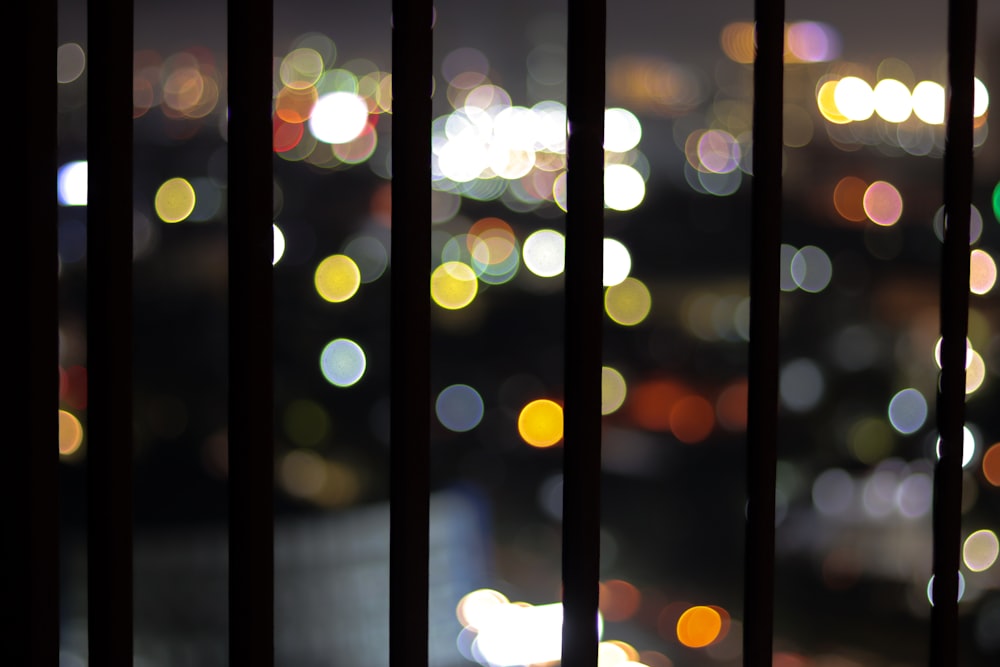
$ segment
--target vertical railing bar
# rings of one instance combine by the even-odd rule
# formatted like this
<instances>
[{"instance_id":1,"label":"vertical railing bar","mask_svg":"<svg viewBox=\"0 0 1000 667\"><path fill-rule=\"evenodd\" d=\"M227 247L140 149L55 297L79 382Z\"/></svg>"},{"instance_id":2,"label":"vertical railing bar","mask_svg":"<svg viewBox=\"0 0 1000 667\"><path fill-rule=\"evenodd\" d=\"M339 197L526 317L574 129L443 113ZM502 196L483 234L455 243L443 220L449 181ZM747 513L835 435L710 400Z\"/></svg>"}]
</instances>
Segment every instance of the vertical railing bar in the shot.
<instances>
[{"instance_id":1,"label":"vertical railing bar","mask_svg":"<svg viewBox=\"0 0 1000 667\"><path fill-rule=\"evenodd\" d=\"M274 460L273 435L273 213L272 134L273 6L271 0L248 0L228 4L228 239L229 261L229 583L229 664L267 667L274 664L274 583L273 526Z\"/></svg>"},{"instance_id":2,"label":"vertical railing bar","mask_svg":"<svg viewBox=\"0 0 1000 667\"><path fill-rule=\"evenodd\" d=\"M392 0L392 125L391 353L390 575L389 646L390 664L394 667L419 667L428 663L429 479L430 402L430 312L429 273L431 182L432 44L433 6L431 0Z\"/></svg>"},{"instance_id":3,"label":"vertical railing bar","mask_svg":"<svg viewBox=\"0 0 1000 667\"><path fill-rule=\"evenodd\" d=\"M88 39L87 146L88 165L87 256L88 442L87 446L88 500L88 626L89 664L113 667L131 666L133 641L132 596L132 295L133 147L132 124L133 3L129 0L92 0L88 4Z\"/></svg>"},{"instance_id":4,"label":"vertical railing bar","mask_svg":"<svg viewBox=\"0 0 1000 667\"><path fill-rule=\"evenodd\" d=\"M58 482L59 462L57 410L59 406L57 204L57 115L58 101L56 75L57 32L57 2L46 0L27 4L29 29L15 34L15 52L31 53L37 76L27 77L27 97L34 102L27 132L17 133L29 162L26 171L27 197L19 198L21 220L31 223L15 225L13 247L22 249L7 266L6 284L14 285L26 278L31 289L12 289L14 320L25 324L6 328L15 338L11 359L17 367L15 378L28 391L16 391L11 415L22 415L11 441L0 501L7 510L9 547L4 550L3 589L9 592L0 620L3 630L3 644L10 649L9 663L55 667L59 660L59 551Z\"/></svg>"},{"instance_id":5,"label":"vertical railing bar","mask_svg":"<svg viewBox=\"0 0 1000 667\"><path fill-rule=\"evenodd\" d=\"M756 57L754 67L753 117L752 222L750 292L751 308L748 370L749 390L747 432L747 492L744 588L744 664L750 667L770 667L772 660L774 599L774 526L778 401L779 267L782 209L782 138L784 11L784 0L755 0Z\"/></svg>"},{"instance_id":6,"label":"vertical railing bar","mask_svg":"<svg viewBox=\"0 0 1000 667\"><path fill-rule=\"evenodd\" d=\"M935 667L958 665L958 576L960 559L963 438L965 411L965 376L970 274L969 231L973 170L973 111L977 0L950 0L948 19L948 58L949 96L944 165L945 235L942 253L940 311L942 339L941 349L942 367L937 398L937 425L941 437L940 458L935 468L933 522L933 605L931 613L930 666Z\"/></svg>"},{"instance_id":7,"label":"vertical railing bar","mask_svg":"<svg viewBox=\"0 0 1000 667\"><path fill-rule=\"evenodd\" d=\"M602 0L568 3L567 72L567 117L568 123L565 287L564 374L564 460L562 561L564 619L562 639L562 664L577 667L595 667L597 663L597 624L600 552L601 378L603 307L602 285L604 193L603 189L606 27L606 2Z\"/></svg>"}]
</instances>

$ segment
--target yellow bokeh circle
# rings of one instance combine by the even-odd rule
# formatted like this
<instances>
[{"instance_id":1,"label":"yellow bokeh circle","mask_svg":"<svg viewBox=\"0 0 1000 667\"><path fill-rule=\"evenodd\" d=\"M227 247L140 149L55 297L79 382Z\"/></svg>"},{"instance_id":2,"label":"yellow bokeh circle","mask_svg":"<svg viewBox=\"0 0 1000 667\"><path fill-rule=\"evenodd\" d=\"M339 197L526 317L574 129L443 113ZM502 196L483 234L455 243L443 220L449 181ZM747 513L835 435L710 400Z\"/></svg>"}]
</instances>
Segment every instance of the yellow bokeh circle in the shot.
<instances>
[{"instance_id":1,"label":"yellow bokeh circle","mask_svg":"<svg viewBox=\"0 0 1000 667\"><path fill-rule=\"evenodd\" d=\"M618 370L612 367L604 366L602 369L602 415L607 415L613 413L619 409L625 400L627 392L627 386L624 378Z\"/></svg>"},{"instance_id":2,"label":"yellow bokeh circle","mask_svg":"<svg viewBox=\"0 0 1000 667\"><path fill-rule=\"evenodd\" d=\"M651 295L645 284L636 278L628 277L622 282L608 288L605 294L605 309L609 317L618 324L625 326L633 326L642 322L649 314L651 307Z\"/></svg>"},{"instance_id":3,"label":"yellow bokeh circle","mask_svg":"<svg viewBox=\"0 0 1000 667\"><path fill-rule=\"evenodd\" d=\"M155 195L154 206L157 214L165 223L176 223L185 220L194 210L196 198L193 186L185 178L172 178L162 184Z\"/></svg>"},{"instance_id":4,"label":"yellow bokeh circle","mask_svg":"<svg viewBox=\"0 0 1000 667\"><path fill-rule=\"evenodd\" d=\"M677 624L677 635L680 642L686 646L693 648L699 648L711 644L720 634L722 627L722 618L718 611L708 606L695 606L686 610L679 618Z\"/></svg>"},{"instance_id":5,"label":"yellow bokeh circle","mask_svg":"<svg viewBox=\"0 0 1000 667\"><path fill-rule=\"evenodd\" d=\"M563 409L558 403L547 399L538 399L528 403L520 412L517 425L519 433L526 443L534 447L543 448L551 447L559 442L563 436Z\"/></svg>"},{"instance_id":6,"label":"yellow bokeh circle","mask_svg":"<svg viewBox=\"0 0 1000 667\"><path fill-rule=\"evenodd\" d=\"M321 261L316 270L314 277L314 284L318 294L326 301L334 303L344 302L352 297L357 291L361 282L360 270L354 260L347 256L338 254L327 257Z\"/></svg>"},{"instance_id":7,"label":"yellow bokeh circle","mask_svg":"<svg viewBox=\"0 0 1000 667\"><path fill-rule=\"evenodd\" d=\"M461 309L469 305L475 298L478 292L478 281L474 270L467 264L457 261L448 261L439 266L432 272L430 289L432 298L440 307L451 310Z\"/></svg>"}]
</instances>

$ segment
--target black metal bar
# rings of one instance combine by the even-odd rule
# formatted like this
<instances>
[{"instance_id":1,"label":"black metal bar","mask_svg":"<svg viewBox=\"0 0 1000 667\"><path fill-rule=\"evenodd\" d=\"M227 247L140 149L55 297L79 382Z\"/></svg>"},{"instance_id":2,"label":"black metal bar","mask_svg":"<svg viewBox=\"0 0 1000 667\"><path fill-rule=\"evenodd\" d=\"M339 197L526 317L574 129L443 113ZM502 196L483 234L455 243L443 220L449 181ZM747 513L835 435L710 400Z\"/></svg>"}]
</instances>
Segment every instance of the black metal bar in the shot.
<instances>
[{"instance_id":1,"label":"black metal bar","mask_svg":"<svg viewBox=\"0 0 1000 667\"><path fill-rule=\"evenodd\" d=\"M565 311L564 467L562 549L563 605L562 664L578 667L597 667L597 624L600 550L601 378L603 308L602 269L603 265L604 169L604 112L605 106L606 2L602 0L568 3L567 76L567 116L568 120Z\"/></svg>"},{"instance_id":2,"label":"black metal bar","mask_svg":"<svg viewBox=\"0 0 1000 667\"><path fill-rule=\"evenodd\" d=\"M88 79L87 152L89 165L87 262L88 426L88 635L90 664L114 666L132 666L132 347L132 167L133 163L132 110L133 6L131 0L92 0L88 5Z\"/></svg>"},{"instance_id":3,"label":"black metal bar","mask_svg":"<svg viewBox=\"0 0 1000 667\"><path fill-rule=\"evenodd\" d=\"M965 371L970 275L969 229L973 168L973 124L974 78L977 0L951 0L949 4L948 42L949 107L946 130L946 148L944 162L945 235L942 254L940 310L942 339L941 350L942 367L937 399L937 423L941 439L939 460L935 468L933 523L933 605L931 615L930 662L931 667L958 665L958 576L960 559L963 434L965 411Z\"/></svg>"},{"instance_id":4,"label":"black metal bar","mask_svg":"<svg viewBox=\"0 0 1000 667\"><path fill-rule=\"evenodd\" d=\"M744 664L750 667L771 667L774 602L774 526L778 397L778 363L779 267L782 209L782 117L783 93L784 0L755 0L756 54L754 69L751 274L750 279L751 314L748 371L749 390L747 432L747 511L744 586Z\"/></svg>"},{"instance_id":5,"label":"black metal bar","mask_svg":"<svg viewBox=\"0 0 1000 667\"><path fill-rule=\"evenodd\" d=\"M229 523L230 547L229 570L229 664L268 667L274 663L274 572L273 535L274 510L273 385L273 239L272 108L273 8L271 0L248 0L228 5L228 164L229 314Z\"/></svg>"},{"instance_id":6,"label":"black metal bar","mask_svg":"<svg viewBox=\"0 0 1000 667\"><path fill-rule=\"evenodd\" d=\"M433 6L429 0L392 0L392 128L391 359L391 433L390 612L389 616L390 664L394 667L418 667L428 663L429 472L430 408L430 313L428 252L430 247L432 42Z\"/></svg>"},{"instance_id":7,"label":"black metal bar","mask_svg":"<svg viewBox=\"0 0 1000 667\"><path fill-rule=\"evenodd\" d=\"M13 247L24 249L3 267L6 285L23 285L26 276L29 289L10 289L12 318L5 332L13 337L11 361L15 366L14 375L22 390L12 392L14 403L10 410L16 424L0 490L8 541L0 568L6 600L0 615L3 645L9 649L8 663L54 667L58 662L59 629L58 422L58 295L56 175L57 167L57 84L55 80L57 44L57 11L55 1L45 0L25 6L28 30L14 31L14 51L31 54L36 75L24 82L34 107L27 117L28 131L15 133L23 148L15 155L24 156L25 197L16 197L19 220L31 222L13 226Z\"/></svg>"}]
</instances>

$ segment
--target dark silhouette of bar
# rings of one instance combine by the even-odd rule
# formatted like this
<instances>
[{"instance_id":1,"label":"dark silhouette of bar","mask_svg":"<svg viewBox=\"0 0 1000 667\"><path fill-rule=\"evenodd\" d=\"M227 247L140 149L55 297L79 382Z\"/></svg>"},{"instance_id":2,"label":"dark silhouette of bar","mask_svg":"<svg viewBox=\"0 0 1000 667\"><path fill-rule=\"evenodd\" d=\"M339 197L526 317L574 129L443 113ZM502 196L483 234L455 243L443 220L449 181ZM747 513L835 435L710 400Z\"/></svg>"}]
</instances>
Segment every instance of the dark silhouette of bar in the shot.
<instances>
[{"instance_id":1,"label":"dark silhouette of bar","mask_svg":"<svg viewBox=\"0 0 1000 667\"><path fill-rule=\"evenodd\" d=\"M942 339L941 350L942 367L937 398L937 424L941 439L939 460L935 467L933 521L933 606L931 612L930 666L935 667L958 665L958 576L960 559L963 434L965 411L965 373L970 271L969 233L973 164L973 112L977 1L973 0L950 0L948 20L948 61L949 95L944 164L945 234L942 255L940 309Z\"/></svg>"},{"instance_id":2,"label":"dark silhouette of bar","mask_svg":"<svg viewBox=\"0 0 1000 667\"><path fill-rule=\"evenodd\" d=\"M228 142L229 333L229 519L230 541L229 576L229 664L268 667L274 660L273 522L274 466L273 437L273 310L272 301L273 217L272 138L271 134L273 10L271 0L249 0L228 6L228 91L229 109Z\"/></svg>"},{"instance_id":3,"label":"dark silhouette of bar","mask_svg":"<svg viewBox=\"0 0 1000 667\"><path fill-rule=\"evenodd\" d=\"M431 166L432 2L425 0L394 0L392 4L392 150L391 335L391 475L389 656L392 667L418 667L428 663L429 474L430 400L430 310L428 253L430 246Z\"/></svg>"},{"instance_id":4,"label":"dark silhouette of bar","mask_svg":"<svg viewBox=\"0 0 1000 667\"><path fill-rule=\"evenodd\" d=\"M562 639L562 664L578 667L595 667L597 663L597 625L600 547L601 375L603 308L603 287L602 283L604 192L603 188L606 25L606 3L602 0L568 3L567 82L567 115L568 119L565 312L564 467L562 543L562 564L564 619Z\"/></svg>"},{"instance_id":5,"label":"dark silhouette of bar","mask_svg":"<svg viewBox=\"0 0 1000 667\"><path fill-rule=\"evenodd\" d=\"M782 152L784 0L755 0L755 10L757 51L754 65L752 215L750 298L751 304L748 372L747 467L747 507L744 584L744 664L750 667L770 667L772 660L774 593L774 528L778 391L779 267L782 213Z\"/></svg>"},{"instance_id":6,"label":"dark silhouette of bar","mask_svg":"<svg viewBox=\"0 0 1000 667\"><path fill-rule=\"evenodd\" d=\"M0 500L5 510L8 544L0 567L6 599L0 619L9 664L52 666L58 665L59 626L58 425L58 300L56 156L57 85L51 74L56 70L57 29L56 2L45 0L25 6L26 30L15 31L14 53L32 53L33 65L50 76L28 76L26 94L35 106L25 119L29 124L26 131L15 133L20 144L14 155L25 157L25 196L14 197L17 207L11 247L20 249L4 267L4 281L11 299L10 324L4 331L13 338L8 357L16 383L10 413L14 418ZM20 288L26 279L31 289Z\"/></svg>"},{"instance_id":7,"label":"dark silhouette of bar","mask_svg":"<svg viewBox=\"0 0 1000 667\"><path fill-rule=\"evenodd\" d=\"M112 667L131 666L133 641L132 494L132 227L133 217L132 184L133 147L132 120L133 3L128 0L94 0L88 4L88 80L87 151L88 162L87 261L88 437L87 441L88 609L88 647L90 664Z\"/></svg>"}]
</instances>

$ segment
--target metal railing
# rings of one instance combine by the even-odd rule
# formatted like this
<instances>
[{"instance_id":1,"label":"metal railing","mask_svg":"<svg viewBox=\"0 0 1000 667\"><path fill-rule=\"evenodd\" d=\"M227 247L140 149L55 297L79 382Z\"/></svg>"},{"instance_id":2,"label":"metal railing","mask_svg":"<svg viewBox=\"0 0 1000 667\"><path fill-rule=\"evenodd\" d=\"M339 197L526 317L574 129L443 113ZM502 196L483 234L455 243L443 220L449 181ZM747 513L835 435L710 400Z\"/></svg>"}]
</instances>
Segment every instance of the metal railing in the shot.
<instances>
[{"instance_id":1,"label":"metal railing","mask_svg":"<svg viewBox=\"0 0 1000 667\"><path fill-rule=\"evenodd\" d=\"M88 334L90 379L89 434L89 663L103 667L132 664L131 467L131 200L132 154L132 3L127 0L91 0L89 8L89 96L104 112L89 114ZM271 60L272 5L269 0L250 0L230 14L229 35L230 397L230 657L233 665L273 665L273 510L272 393L271 346ZM55 85L56 7L52 1L27 3L31 29L25 33L38 77L27 77L33 106L27 206L31 224L18 227L20 247L30 248L14 266L29 277L30 290L17 290L14 352L26 390L15 413L26 426L22 447L9 447L4 503L13 519L6 549L13 594L4 600L5 649L16 656L10 665L57 665L59 637L56 414L58 389L56 322ZM566 362L563 563L565 617L563 643L565 665L595 667L600 511L600 431L601 287L605 2L569 3L568 112L569 117L566 332ZM775 446L777 439L779 247L780 239L784 3L756 0L757 62L754 74L753 224L749 377L744 664L761 667L771 664L773 627ZM949 110L944 168L946 227L941 276L942 369L937 411L942 444L934 483L934 592L930 660L935 667L958 664L957 578L959 550L969 259L967 248L972 175L972 119L976 0L951 0L949 16ZM392 253L392 406L390 658L397 667L426 665L427 611L430 324L425 254ZM426 211L426 224L394 224L393 249L429 244L432 4L400 0L393 3L393 212Z\"/></svg>"}]
</instances>

